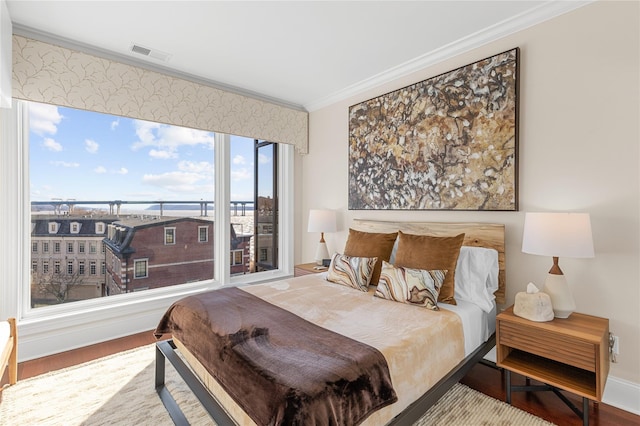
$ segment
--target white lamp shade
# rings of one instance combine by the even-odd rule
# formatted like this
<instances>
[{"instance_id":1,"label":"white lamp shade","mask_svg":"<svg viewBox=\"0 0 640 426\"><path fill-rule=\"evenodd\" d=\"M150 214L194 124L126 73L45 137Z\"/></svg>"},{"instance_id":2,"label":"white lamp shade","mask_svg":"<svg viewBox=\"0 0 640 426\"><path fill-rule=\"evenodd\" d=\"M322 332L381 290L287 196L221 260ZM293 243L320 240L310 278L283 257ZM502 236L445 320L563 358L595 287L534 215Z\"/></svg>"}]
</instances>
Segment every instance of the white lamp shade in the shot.
<instances>
[{"instance_id":1,"label":"white lamp shade","mask_svg":"<svg viewBox=\"0 0 640 426\"><path fill-rule=\"evenodd\" d=\"M314 209L309 210L308 232L334 232L337 230L336 219L336 213L334 210Z\"/></svg>"},{"instance_id":2,"label":"white lamp shade","mask_svg":"<svg viewBox=\"0 0 640 426\"><path fill-rule=\"evenodd\" d=\"M524 224L522 251L525 253L555 257L586 258L594 257L594 251L590 219L589 213L544 212L542 213L526 213Z\"/></svg>"}]
</instances>

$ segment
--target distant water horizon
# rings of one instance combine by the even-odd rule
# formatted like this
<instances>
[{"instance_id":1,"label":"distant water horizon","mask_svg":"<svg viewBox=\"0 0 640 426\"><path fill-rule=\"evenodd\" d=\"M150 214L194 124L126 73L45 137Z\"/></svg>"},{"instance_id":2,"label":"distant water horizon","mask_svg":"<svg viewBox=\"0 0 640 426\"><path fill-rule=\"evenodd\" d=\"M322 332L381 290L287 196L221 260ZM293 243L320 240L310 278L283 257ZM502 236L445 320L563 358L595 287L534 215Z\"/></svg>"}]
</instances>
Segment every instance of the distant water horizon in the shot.
<instances>
[{"instance_id":1,"label":"distant water horizon","mask_svg":"<svg viewBox=\"0 0 640 426\"><path fill-rule=\"evenodd\" d=\"M213 218L215 211L213 208L206 210L206 215L200 215L200 209L169 209L163 208L163 216L188 217L202 217ZM120 208L120 216L130 215L151 216L160 216L160 209L134 209ZM245 208L245 215L242 215L242 211L239 207L236 214L235 210L232 206L230 209L232 217L240 217L244 216L253 218L253 208ZM68 216L68 212L64 211L60 214L53 210L39 209L39 210L30 212L34 215L51 215ZM90 209L90 212L85 212L74 214L77 215L83 215L90 214L95 216L104 215L110 215L108 210L104 209Z\"/></svg>"}]
</instances>

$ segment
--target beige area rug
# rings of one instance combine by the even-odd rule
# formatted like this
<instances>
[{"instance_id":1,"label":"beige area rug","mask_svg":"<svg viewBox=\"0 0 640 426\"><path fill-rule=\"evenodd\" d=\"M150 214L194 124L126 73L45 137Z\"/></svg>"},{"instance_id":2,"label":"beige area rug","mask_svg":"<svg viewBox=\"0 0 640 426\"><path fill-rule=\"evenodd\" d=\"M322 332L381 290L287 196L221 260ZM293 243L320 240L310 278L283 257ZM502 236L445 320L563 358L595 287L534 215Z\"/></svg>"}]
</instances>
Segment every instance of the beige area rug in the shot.
<instances>
[{"instance_id":1,"label":"beige area rug","mask_svg":"<svg viewBox=\"0 0 640 426\"><path fill-rule=\"evenodd\" d=\"M3 391L0 407L0 425L27 425L31 426L52 425L147 425L160 426L173 424L154 389L155 345L148 345L143 347L21 381ZM524 426L553 425L530 414L457 383L451 390L415 424L420 426L443 425L511 425ZM167 385L190 422L195 425L209 425L213 424L196 399L181 381L167 361Z\"/></svg>"}]
</instances>

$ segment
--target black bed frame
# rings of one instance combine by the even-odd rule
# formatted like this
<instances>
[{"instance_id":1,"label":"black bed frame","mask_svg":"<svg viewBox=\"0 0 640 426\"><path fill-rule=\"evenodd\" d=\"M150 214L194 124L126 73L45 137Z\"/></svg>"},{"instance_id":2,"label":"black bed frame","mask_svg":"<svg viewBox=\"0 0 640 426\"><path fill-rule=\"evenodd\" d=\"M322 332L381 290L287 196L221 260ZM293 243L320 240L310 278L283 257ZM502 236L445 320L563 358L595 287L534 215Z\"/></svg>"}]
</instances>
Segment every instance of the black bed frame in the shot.
<instances>
[{"instance_id":1,"label":"black bed frame","mask_svg":"<svg viewBox=\"0 0 640 426\"><path fill-rule=\"evenodd\" d=\"M173 421L177 425L189 425L188 421L173 397L165 385L165 360L169 361L209 414L219 426L235 425L235 423L217 401L204 386L196 375L178 355L173 340L156 342L155 387L157 392ZM495 332L487 341L464 359L459 364L428 391L390 421L388 425L411 426L478 362L482 361L483 357L495 346L496 339Z\"/></svg>"}]
</instances>

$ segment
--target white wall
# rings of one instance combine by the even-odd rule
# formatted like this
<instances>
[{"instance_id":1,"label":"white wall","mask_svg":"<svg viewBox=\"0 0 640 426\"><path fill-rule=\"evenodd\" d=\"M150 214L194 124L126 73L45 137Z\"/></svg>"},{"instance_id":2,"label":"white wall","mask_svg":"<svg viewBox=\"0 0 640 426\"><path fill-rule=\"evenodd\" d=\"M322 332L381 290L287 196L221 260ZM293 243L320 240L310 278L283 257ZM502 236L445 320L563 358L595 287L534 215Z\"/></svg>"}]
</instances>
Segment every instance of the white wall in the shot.
<instances>
[{"instance_id":1,"label":"white wall","mask_svg":"<svg viewBox=\"0 0 640 426\"><path fill-rule=\"evenodd\" d=\"M636 393L640 387L640 281L639 259L640 221L639 128L639 2L596 2L541 24L325 108L310 113L310 154L298 159L296 166L297 194L296 263L313 260L318 236L305 232L309 208L331 208L339 211L339 232L325 235L330 251L342 251L352 218L427 221L464 221L506 223L507 305L512 304L516 293L524 290L529 280L541 285L551 264L551 258L523 254L520 250L524 211L581 211L590 213L596 254L595 259L561 259L560 263L573 291L578 311L610 319L610 330L620 337L620 354L612 365L607 389L626 382ZM520 108L519 183L520 212L395 211L348 211L348 188L348 106L513 48L520 47ZM628 410L640 412L640 399L637 395Z\"/></svg>"}]
</instances>

